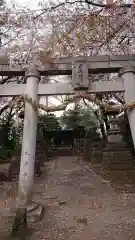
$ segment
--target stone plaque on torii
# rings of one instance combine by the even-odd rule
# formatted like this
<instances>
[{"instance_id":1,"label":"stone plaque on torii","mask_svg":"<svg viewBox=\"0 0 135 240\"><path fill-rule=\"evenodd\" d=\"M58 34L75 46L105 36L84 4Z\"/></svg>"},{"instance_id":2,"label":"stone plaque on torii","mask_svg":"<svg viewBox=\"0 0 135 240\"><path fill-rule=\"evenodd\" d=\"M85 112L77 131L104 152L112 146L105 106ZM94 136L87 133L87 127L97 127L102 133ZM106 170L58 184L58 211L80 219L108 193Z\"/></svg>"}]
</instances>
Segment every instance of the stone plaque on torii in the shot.
<instances>
[{"instance_id":1,"label":"stone plaque on torii","mask_svg":"<svg viewBox=\"0 0 135 240\"><path fill-rule=\"evenodd\" d=\"M74 93L77 91L86 91L91 93L116 92L124 92L125 103L129 104L135 101L135 56L118 56L113 56L77 57L75 58L67 57L56 60L51 60L44 68L40 69L33 67L26 69L10 69L8 65L5 64L0 66L0 76L24 76L26 79L26 84L8 84L0 85L0 96L18 96L26 93L28 97L32 99L32 101L38 104L38 96L65 95L69 95ZM24 127L23 134L22 147L19 184L19 195L23 202L27 203L32 190L34 172L35 162L36 137L37 127L37 111L34 110L30 102L25 101ZM120 77L118 81L98 82L88 82L88 74L107 73L114 73L118 72ZM59 75L72 75L72 83L41 84L39 83L40 79L40 76L56 76ZM128 116L133 140L135 147L135 109L131 110L133 111L128 112Z\"/></svg>"}]
</instances>

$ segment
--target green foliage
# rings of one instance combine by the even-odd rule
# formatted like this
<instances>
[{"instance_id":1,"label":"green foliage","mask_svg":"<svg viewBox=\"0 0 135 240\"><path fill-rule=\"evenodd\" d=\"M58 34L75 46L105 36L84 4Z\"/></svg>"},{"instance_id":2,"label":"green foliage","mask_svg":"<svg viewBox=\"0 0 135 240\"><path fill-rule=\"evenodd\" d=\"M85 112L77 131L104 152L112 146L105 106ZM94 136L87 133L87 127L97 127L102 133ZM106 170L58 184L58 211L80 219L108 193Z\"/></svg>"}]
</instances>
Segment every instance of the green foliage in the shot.
<instances>
[{"instance_id":1,"label":"green foliage","mask_svg":"<svg viewBox=\"0 0 135 240\"><path fill-rule=\"evenodd\" d=\"M12 118L10 113L7 113L3 116L1 116L0 121L0 144L3 145L7 145L9 138L10 140L12 125L13 127L14 122Z\"/></svg>"},{"instance_id":2,"label":"green foliage","mask_svg":"<svg viewBox=\"0 0 135 240\"><path fill-rule=\"evenodd\" d=\"M99 120L98 119L94 113L94 112L91 108L83 109L81 107L80 112L80 125L84 127L86 129L84 130L89 130L95 128L93 129L100 128Z\"/></svg>"},{"instance_id":3,"label":"green foliage","mask_svg":"<svg viewBox=\"0 0 135 240\"><path fill-rule=\"evenodd\" d=\"M69 111L65 111L61 117L60 119L61 125L62 125L66 128L64 129L74 129L78 127L79 125L79 116L77 111L73 110L67 110Z\"/></svg>"},{"instance_id":4,"label":"green foliage","mask_svg":"<svg viewBox=\"0 0 135 240\"><path fill-rule=\"evenodd\" d=\"M0 118L0 159L4 159L7 160L11 155L14 150L19 147L19 143L17 137L17 132L15 126L15 122L12 116L12 108L11 111L6 113L2 116Z\"/></svg>"},{"instance_id":5,"label":"green foliage","mask_svg":"<svg viewBox=\"0 0 135 240\"><path fill-rule=\"evenodd\" d=\"M64 125L66 130L72 129L76 129L80 127L81 127L87 131L93 129L95 134L96 131L99 127L99 121L92 109L88 107L88 108L85 109L79 106L77 106L75 110L69 110L64 112L60 120L60 122L54 114L49 114L39 115L38 120L38 132L43 129L46 130L61 130L61 125ZM12 155L14 151L16 151L21 145L21 140L23 129L23 118L22 120L18 126L16 126L15 121L13 118L12 109L11 110L11 111L3 115L0 119L0 160L5 159L9 159L10 155Z\"/></svg>"},{"instance_id":6,"label":"green foliage","mask_svg":"<svg viewBox=\"0 0 135 240\"><path fill-rule=\"evenodd\" d=\"M13 114L7 113L5 115L0 118L0 161L7 160L13 153L15 151L21 147L21 139L23 131L23 119L17 127L15 124L15 120L13 120L12 115ZM49 130L61 129L60 125L55 115L51 114L47 114L49 115L40 115L38 119L38 131L41 127L42 128Z\"/></svg>"},{"instance_id":7,"label":"green foliage","mask_svg":"<svg viewBox=\"0 0 135 240\"><path fill-rule=\"evenodd\" d=\"M65 129L74 129L79 127L83 127L86 130L88 130L92 128L98 128L99 126L99 122L95 115L94 114L93 110L89 108L86 109L79 107L75 110L69 110L64 112L60 120L61 124L65 126Z\"/></svg>"},{"instance_id":8,"label":"green foliage","mask_svg":"<svg viewBox=\"0 0 135 240\"><path fill-rule=\"evenodd\" d=\"M61 129L60 124L57 118L54 114L46 114L42 115L39 115L38 120L38 128L42 127L43 128L46 130L57 130Z\"/></svg>"}]
</instances>

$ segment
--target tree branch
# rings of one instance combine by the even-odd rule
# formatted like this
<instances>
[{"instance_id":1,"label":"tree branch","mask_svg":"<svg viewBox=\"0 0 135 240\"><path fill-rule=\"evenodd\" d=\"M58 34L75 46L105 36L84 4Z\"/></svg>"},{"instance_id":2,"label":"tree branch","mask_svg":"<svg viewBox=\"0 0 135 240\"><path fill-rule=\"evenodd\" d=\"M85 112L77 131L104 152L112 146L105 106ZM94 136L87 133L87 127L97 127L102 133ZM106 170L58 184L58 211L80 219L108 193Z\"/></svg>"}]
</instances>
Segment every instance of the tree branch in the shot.
<instances>
[{"instance_id":1,"label":"tree branch","mask_svg":"<svg viewBox=\"0 0 135 240\"><path fill-rule=\"evenodd\" d=\"M9 105L9 103L7 104L1 109L0 110L0 117L4 111L8 109Z\"/></svg>"},{"instance_id":2,"label":"tree branch","mask_svg":"<svg viewBox=\"0 0 135 240\"><path fill-rule=\"evenodd\" d=\"M34 19L36 19L46 13L46 12L54 10L58 8L67 4L74 5L72 4L79 3L86 3L86 4L101 8L112 8L114 6L122 8L131 8L131 7L135 5L133 4L122 4L118 5L114 4L106 4L94 3L93 1L85 0L75 0L77 1L69 2L68 1L60 3L52 7L47 9L43 9L41 13L34 17Z\"/></svg>"},{"instance_id":3,"label":"tree branch","mask_svg":"<svg viewBox=\"0 0 135 240\"><path fill-rule=\"evenodd\" d=\"M0 81L0 84L5 84L8 80L12 78L13 77L9 76L5 78Z\"/></svg>"},{"instance_id":4,"label":"tree branch","mask_svg":"<svg viewBox=\"0 0 135 240\"><path fill-rule=\"evenodd\" d=\"M90 5L102 8L112 8L110 7L115 6L123 8L130 8L135 4L122 4L118 5L114 3L115 4L105 4L95 3L91 1L87 0L85 0L86 3Z\"/></svg>"},{"instance_id":5,"label":"tree branch","mask_svg":"<svg viewBox=\"0 0 135 240\"><path fill-rule=\"evenodd\" d=\"M68 102L66 102L58 106L56 106L48 107L42 104L39 104L40 109L45 111L48 112L53 112L58 111L65 110L66 106L67 108Z\"/></svg>"},{"instance_id":6,"label":"tree branch","mask_svg":"<svg viewBox=\"0 0 135 240\"><path fill-rule=\"evenodd\" d=\"M69 101L73 101L71 102L75 101L76 98L79 98L77 99L81 98L85 99L91 102L96 104L97 105L102 109L104 109L107 113L107 111L110 112L114 112L114 111L119 113L121 110L121 106L117 104L115 105L111 105L105 102L103 102L95 97L93 97L93 96L89 94L85 94L85 95L81 97L82 96L76 96L76 95ZM131 107L132 109L132 106Z\"/></svg>"}]
</instances>

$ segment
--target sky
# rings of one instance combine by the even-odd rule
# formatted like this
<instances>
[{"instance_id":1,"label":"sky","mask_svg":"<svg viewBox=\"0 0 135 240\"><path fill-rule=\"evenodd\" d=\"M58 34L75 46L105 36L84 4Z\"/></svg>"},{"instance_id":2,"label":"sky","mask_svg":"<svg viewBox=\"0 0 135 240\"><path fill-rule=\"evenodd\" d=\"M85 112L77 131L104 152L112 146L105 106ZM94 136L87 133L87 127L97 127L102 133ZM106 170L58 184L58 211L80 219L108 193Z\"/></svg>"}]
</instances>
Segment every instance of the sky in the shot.
<instances>
[{"instance_id":1,"label":"sky","mask_svg":"<svg viewBox=\"0 0 135 240\"><path fill-rule=\"evenodd\" d=\"M40 1L36 0L6 0L6 1L8 4L13 3L23 6L27 6L32 9L34 9L38 7L38 2Z\"/></svg>"}]
</instances>

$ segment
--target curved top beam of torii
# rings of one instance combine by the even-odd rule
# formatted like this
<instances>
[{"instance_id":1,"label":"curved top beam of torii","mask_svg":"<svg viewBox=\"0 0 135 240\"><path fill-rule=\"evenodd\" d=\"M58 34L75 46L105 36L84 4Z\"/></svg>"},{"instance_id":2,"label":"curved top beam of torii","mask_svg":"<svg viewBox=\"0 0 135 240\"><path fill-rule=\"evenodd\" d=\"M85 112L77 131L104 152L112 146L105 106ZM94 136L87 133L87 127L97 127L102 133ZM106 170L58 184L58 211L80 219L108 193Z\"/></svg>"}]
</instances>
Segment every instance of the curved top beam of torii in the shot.
<instances>
[{"instance_id":1,"label":"curved top beam of torii","mask_svg":"<svg viewBox=\"0 0 135 240\"><path fill-rule=\"evenodd\" d=\"M89 74L106 73L113 73L118 72L121 68L130 64L130 65L135 66L135 54L131 55L107 55L91 56L87 56L67 57L63 57L56 59L50 59L43 68L37 67L39 66L36 67L39 72L41 76L47 76L66 75L72 75L72 64L73 62L78 63L87 63L88 67ZM8 63L5 59L3 63L2 64L2 60L3 58L4 60L5 56L0 56L0 76L13 76L11 77L20 76L25 76L25 74L27 70L26 68L20 68L20 66L17 67L19 68L10 68Z\"/></svg>"}]
</instances>

